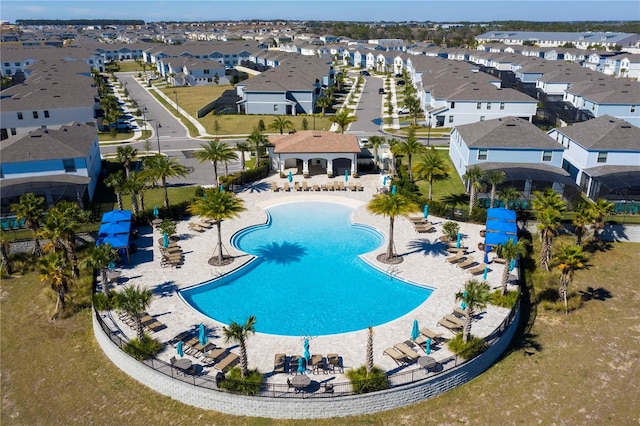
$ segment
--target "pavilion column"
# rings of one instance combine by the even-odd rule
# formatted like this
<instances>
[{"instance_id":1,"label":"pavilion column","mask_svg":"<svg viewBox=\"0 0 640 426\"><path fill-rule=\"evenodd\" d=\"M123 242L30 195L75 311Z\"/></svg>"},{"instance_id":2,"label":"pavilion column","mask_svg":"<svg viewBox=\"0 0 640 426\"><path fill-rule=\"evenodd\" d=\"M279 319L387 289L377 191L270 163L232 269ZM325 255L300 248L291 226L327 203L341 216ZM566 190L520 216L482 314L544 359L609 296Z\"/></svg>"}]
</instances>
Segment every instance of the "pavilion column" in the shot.
<instances>
[{"instance_id":1,"label":"pavilion column","mask_svg":"<svg viewBox=\"0 0 640 426\"><path fill-rule=\"evenodd\" d=\"M357 175L357 154L354 154L354 155L351 162L351 175Z\"/></svg>"},{"instance_id":2,"label":"pavilion column","mask_svg":"<svg viewBox=\"0 0 640 426\"><path fill-rule=\"evenodd\" d=\"M327 162L327 175L331 177L333 176L333 164L332 159L328 159Z\"/></svg>"},{"instance_id":3,"label":"pavilion column","mask_svg":"<svg viewBox=\"0 0 640 426\"><path fill-rule=\"evenodd\" d=\"M303 159L303 175L305 175L305 176L309 174L309 160L305 159L304 161Z\"/></svg>"},{"instance_id":4,"label":"pavilion column","mask_svg":"<svg viewBox=\"0 0 640 426\"><path fill-rule=\"evenodd\" d=\"M524 197L528 199L531 194L531 187L532 183L530 179L526 179L524 185Z\"/></svg>"}]
</instances>

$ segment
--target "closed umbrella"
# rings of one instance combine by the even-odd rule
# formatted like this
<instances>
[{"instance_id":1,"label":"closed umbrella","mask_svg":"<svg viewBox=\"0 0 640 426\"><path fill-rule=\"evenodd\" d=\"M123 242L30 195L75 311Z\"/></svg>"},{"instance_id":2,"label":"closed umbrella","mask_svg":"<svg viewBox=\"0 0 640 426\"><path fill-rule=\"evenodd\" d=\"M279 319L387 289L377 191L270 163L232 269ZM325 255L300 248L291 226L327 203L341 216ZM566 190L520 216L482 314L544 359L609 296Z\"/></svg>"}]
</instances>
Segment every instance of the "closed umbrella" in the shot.
<instances>
[{"instance_id":1,"label":"closed umbrella","mask_svg":"<svg viewBox=\"0 0 640 426\"><path fill-rule=\"evenodd\" d=\"M512 271L515 267L515 259L511 259L509 265L509 271Z\"/></svg>"},{"instance_id":2,"label":"closed umbrella","mask_svg":"<svg viewBox=\"0 0 640 426\"><path fill-rule=\"evenodd\" d=\"M177 344L177 354L181 357L183 357L184 356L183 343L184 342L180 341Z\"/></svg>"},{"instance_id":3,"label":"closed umbrella","mask_svg":"<svg viewBox=\"0 0 640 426\"><path fill-rule=\"evenodd\" d=\"M426 341L426 344L425 351L428 356L431 352L431 338L428 338Z\"/></svg>"},{"instance_id":4,"label":"closed umbrella","mask_svg":"<svg viewBox=\"0 0 640 426\"><path fill-rule=\"evenodd\" d=\"M467 305L466 304L464 301L461 304L461 308L463 311L466 310Z\"/></svg>"},{"instance_id":5,"label":"closed umbrella","mask_svg":"<svg viewBox=\"0 0 640 426\"><path fill-rule=\"evenodd\" d=\"M395 185L393 185L392 190L392 195L395 195L397 191L397 186Z\"/></svg>"},{"instance_id":6,"label":"closed umbrella","mask_svg":"<svg viewBox=\"0 0 640 426\"><path fill-rule=\"evenodd\" d=\"M425 219L428 217L429 210L429 206L425 204L424 207L424 211L423 215Z\"/></svg>"},{"instance_id":7,"label":"closed umbrella","mask_svg":"<svg viewBox=\"0 0 640 426\"><path fill-rule=\"evenodd\" d=\"M485 266L483 273L483 280L486 280L487 278L488 271L488 267Z\"/></svg>"},{"instance_id":8,"label":"closed umbrella","mask_svg":"<svg viewBox=\"0 0 640 426\"><path fill-rule=\"evenodd\" d=\"M347 182L349 177L349 172L347 168L345 171L345 182Z\"/></svg>"},{"instance_id":9,"label":"closed umbrella","mask_svg":"<svg viewBox=\"0 0 640 426\"><path fill-rule=\"evenodd\" d=\"M460 248L461 244L461 235L458 231L457 235L456 248Z\"/></svg>"},{"instance_id":10,"label":"closed umbrella","mask_svg":"<svg viewBox=\"0 0 640 426\"><path fill-rule=\"evenodd\" d=\"M415 320L413 321L413 325L411 333L411 339L414 341L418 338L420 334L419 329L418 322L419 321Z\"/></svg>"},{"instance_id":11,"label":"closed umbrella","mask_svg":"<svg viewBox=\"0 0 640 426\"><path fill-rule=\"evenodd\" d=\"M304 340L304 351L303 356L306 361L309 362L311 357L309 350L309 341L306 337Z\"/></svg>"},{"instance_id":12,"label":"closed umbrella","mask_svg":"<svg viewBox=\"0 0 640 426\"><path fill-rule=\"evenodd\" d=\"M293 176L291 171L289 171L288 177L288 181L291 183L293 179Z\"/></svg>"},{"instance_id":13,"label":"closed umbrella","mask_svg":"<svg viewBox=\"0 0 640 426\"><path fill-rule=\"evenodd\" d=\"M164 233L163 236L163 244L164 248L168 248L169 244L169 238L167 233Z\"/></svg>"},{"instance_id":14,"label":"closed umbrella","mask_svg":"<svg viewBox=\"0 0 640 426\"><path fill-rule=\"evenodd\" d=\"M304 358L300 358L298 361L298 373L302 374L306 373L305 360Z\"/></svg>"},{"instance_id":15,"label":"closed umbrella","mask_svg":"<svg viewBox=\"0 0 640 426\"><path fill-rule=\"evenodd\" d=\"M208 341L208 338L205 331L205 326L202 324L200 324L199 327L199 343L202 345L206 345Z\"/></svg>"},{"instance_id":16,"label":"closed umbrella","mask_svg":"<svg viewBox=\"0 0 640 426\"><path fill-rule=\"evenodd\" d=\"M154 205L153 214L157 219L159 216L159 211L156 205L155 207Z\"/></svg>"},{"instance_id":17,"label":"closed umbrella","mask_svg":"<svg viewBox=\"0 0 640 426\"><path fill-rule=\"evenodd\" d=\"M384 176L383 179L383 186L386 186L387 182L387 176Z\"/></svg>"}]
</instances>

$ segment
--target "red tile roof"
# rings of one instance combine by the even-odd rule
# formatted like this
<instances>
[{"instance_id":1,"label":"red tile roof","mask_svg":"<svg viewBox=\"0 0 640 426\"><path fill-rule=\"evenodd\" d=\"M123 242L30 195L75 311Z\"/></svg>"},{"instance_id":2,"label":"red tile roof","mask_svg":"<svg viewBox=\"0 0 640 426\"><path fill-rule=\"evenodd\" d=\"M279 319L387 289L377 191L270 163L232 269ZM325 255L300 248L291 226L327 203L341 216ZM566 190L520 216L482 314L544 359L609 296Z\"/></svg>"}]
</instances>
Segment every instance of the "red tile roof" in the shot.
<instances>
[{"instance_id":1,"label":"red tile roof","mask_svg":"<svg viewBox=\"0 0 640 426\"><path fill-rule=\"evenodd\" d=\"M301 131L291 134L269 136L269 141L275 146L274 153L278 154L287 153L360 153L361 150L356 136L336 133L325 131L318 131L308 130L306 131Z\"/></svg>"}]
</instances>

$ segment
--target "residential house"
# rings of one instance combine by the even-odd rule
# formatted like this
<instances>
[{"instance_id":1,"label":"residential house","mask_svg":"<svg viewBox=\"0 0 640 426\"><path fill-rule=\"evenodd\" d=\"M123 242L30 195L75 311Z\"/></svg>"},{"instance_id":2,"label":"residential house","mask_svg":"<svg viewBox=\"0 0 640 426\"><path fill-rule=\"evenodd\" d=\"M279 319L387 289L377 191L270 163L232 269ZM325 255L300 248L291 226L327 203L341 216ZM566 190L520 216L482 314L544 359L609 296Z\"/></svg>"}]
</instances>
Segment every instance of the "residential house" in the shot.
<instances>
[{"instance_id":1,"label":"residential house","mask_svg":"<svg viewBox=\"0 0 640 426\"><path fill-rule=\"evenodd\" d=\"M88 208L100 176L101 160L96 127L90 124L73 123L56 128L36 129L25 135L11 137L0 145L0 156L2 160L0 167L1 204L3 211L8 211L10 204L18 201L20 196L25 193L33 193L38 196L43 196L49 207L62 200L77 202L84 208Z\"/></svg>"},{"instance_id":2,"label":"residential house","mask_svg":"<svg viewBox=\"0 0 640 426\"><path fill-rule=\"evenodd\" d=\"M591 46L599 45L609 49L619 46L623 48L632 47L640 38L640 34L623 33L613 32L543 32L521 31L490 31L474 37L479 43L494 42L499 42L511 45L523 45L526 41L530 44L535 44L541 47L557 47L567 44L573 44L576 48L586 49Z\"/></svg>"},{"instance_id":3,"label":"residential house","mask_svg":"<svg viewBox=\"0 0 640 426\"><path fill-rule=\"evenodd\" d=\"M161 60L161 68L164 72L163 77L168 77L171 84L175 86L195 86L200 85L215 84L215 76L218 75L218 82L221 78L225 78L225 66L221 63L217 61L209 59L196 59L188 57L172 57L170 58L165 58Z\"/></svg>"},{"instance_id":4,"label":"residential house","mask_svg":"<svg viewBox=\"0 0 640 426\"><path fill-rule=\"evenodd\" d=\"M606 114L588 121L574 124L570 126L552 129L547 135L558 144L565 148L562 166L569 174L572 179L588 197L595 201L599 198L616 201L640 200L640 128L631 125L626 121Z\"/></svg>"},{"instance_id":5,"label":"residential house","mask_svg":"<svg viewBox=\"0 0 640 426\"><path fill-rule=\"evenodd\" d=\"M528 121L514 117L504 117L475 123L456 126L451 133L449 154L456 171L461 178L472 167L477 166L484 171L503 171L507 177L500 187L506 186L515 188L524 199L530 199L533 191L551 187L557 192L569 199L575 199L577 195L577 187L566 171L561 168L565 148L547 136L544 132ZM480 194L482 198L488 194Z\"/></svg>"}]
</instances>

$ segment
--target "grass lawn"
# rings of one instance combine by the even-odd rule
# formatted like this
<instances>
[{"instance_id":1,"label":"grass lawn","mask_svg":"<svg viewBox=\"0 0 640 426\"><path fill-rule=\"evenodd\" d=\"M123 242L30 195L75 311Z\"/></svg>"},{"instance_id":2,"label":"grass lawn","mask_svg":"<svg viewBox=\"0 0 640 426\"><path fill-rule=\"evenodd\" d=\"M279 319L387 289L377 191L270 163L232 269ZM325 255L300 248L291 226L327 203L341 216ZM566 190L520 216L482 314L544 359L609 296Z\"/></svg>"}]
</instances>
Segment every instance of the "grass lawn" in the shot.
<instances>
[{"instance_id":1,"label":"grass lawn","mask_svg":"<svg viewBox=\"0 0 640 426\"><path fill-rule=\"evenodd\" d=\"M341 424L366 425L464 424L468 425L505 424L582 424L637 425L639 420L638 342L640 332L638 328L640 293L635 277L640 273L640 243L615 243L608 251L594 253L588 263L588 269L577 271L570 291L584 292L585 301L580 309L568 315L539 309L535 323L525 338L526 351L517 347L478 378L463 386L432 400L388 412L351 418L313 421L286 421L231 416L190 407L157 394L124 374L104 356L94 340L89 310L85 309L67 319L49 321L53 300L35 272L19 277L3 279L1 283L0 313L2 338L0 349L3 395L0 422L4 425L57 425L74 423L104 425L192 424L257 425Z\"/></svg>"}]
</instances>

